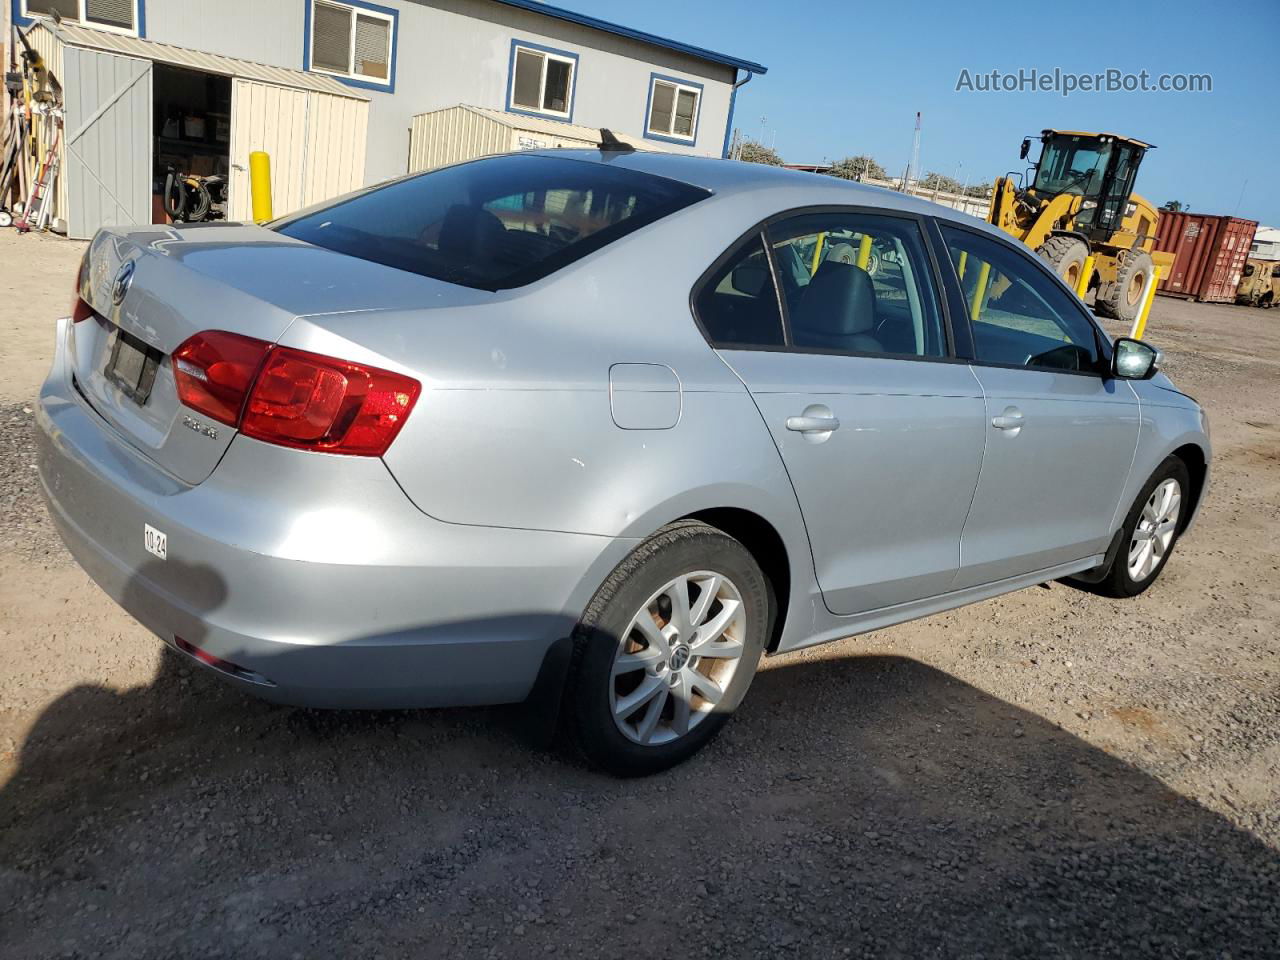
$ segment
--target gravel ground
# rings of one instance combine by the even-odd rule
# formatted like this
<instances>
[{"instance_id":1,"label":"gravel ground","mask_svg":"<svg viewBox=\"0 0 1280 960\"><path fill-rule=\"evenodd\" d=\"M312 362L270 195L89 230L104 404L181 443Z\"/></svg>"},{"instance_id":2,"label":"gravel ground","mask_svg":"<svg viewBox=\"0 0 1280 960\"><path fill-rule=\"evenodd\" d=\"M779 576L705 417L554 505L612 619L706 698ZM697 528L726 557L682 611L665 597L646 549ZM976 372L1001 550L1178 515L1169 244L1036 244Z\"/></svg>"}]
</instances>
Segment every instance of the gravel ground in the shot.
<instances>
[{"instance_id":1,"label":"gravel ground","mask_svg":"<svg viewBox=\"0 0 1280 960\"><path fill-rule=\"evenodd\" d=\"M50 355L0 352L0 807L0 957L529 957L1160 956L1280 956L1280 565L1280 318L1275 313L1159 300L1149 337L1168 350L1167 370L1212 411L1216 452L1210 501L1158 584L1134 602L1110 601L1055 584L768 662L726 734L694 761L663 776L623 783L591 773L562 751L534 749L522 740L519 709L330 714L274 706L248 699L172 656L90 584L53 538L32 484L29 404ZM49 281L51 313L65 287L60 273ZM0 305L0 329L27 321Z\"/></svg>"}]
</instances>

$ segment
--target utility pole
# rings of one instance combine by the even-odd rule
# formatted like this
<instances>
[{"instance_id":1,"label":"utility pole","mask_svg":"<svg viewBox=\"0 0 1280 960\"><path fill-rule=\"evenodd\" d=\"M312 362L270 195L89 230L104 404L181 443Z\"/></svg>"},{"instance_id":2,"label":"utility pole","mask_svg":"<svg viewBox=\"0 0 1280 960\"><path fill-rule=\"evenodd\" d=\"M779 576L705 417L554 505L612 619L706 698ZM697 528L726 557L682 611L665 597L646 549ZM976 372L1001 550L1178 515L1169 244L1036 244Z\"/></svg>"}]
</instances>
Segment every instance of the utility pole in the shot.
<instances>
[{"instance_id":1,"label":"utility pole","mask_svg":"<svg viewBox=\"0 0 1280 960\"><path fill-rule=\"evenodd\" d=\"M920 111L915 114L915 124L911 159L907 169L906 180L904 187L904 192L910 193L912 182L919 180L920 173L919 168L920 161L921 129L922 119Z\"/></svg>"}]
</instances>

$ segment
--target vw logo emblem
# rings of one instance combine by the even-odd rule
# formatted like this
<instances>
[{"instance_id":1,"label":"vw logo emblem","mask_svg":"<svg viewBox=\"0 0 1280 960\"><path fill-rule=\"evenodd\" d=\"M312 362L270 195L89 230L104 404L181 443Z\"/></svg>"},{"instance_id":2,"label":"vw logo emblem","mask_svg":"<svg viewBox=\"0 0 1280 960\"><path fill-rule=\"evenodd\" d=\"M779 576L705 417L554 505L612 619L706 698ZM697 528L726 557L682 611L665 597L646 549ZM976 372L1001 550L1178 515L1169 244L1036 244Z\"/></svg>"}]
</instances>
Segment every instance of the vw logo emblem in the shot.
<instances>
[{"instance_id":1,"label":"vw logo emblem","mask_svg":"<svg viewBox=\"0 0 1280 960\"><path fill-rule=\"evenodd\" d=\"M678 671L684 668L691 658L691 649L686 645L680 643L672 652L670 658L670 667L672 671Z\"/></svg>"},{"instance_id":2,"label":"vw logo emblem","mask_svg":"<svg viewBox=\"0 0 1280 960\"><path fill-rule=\"evenodd\" d=\"M134 261L130 260L125 262L119 269L113 281L111 293L113 304L118 305L122 303L129 290L135 270Z\"/></svg>"}]
</instances>

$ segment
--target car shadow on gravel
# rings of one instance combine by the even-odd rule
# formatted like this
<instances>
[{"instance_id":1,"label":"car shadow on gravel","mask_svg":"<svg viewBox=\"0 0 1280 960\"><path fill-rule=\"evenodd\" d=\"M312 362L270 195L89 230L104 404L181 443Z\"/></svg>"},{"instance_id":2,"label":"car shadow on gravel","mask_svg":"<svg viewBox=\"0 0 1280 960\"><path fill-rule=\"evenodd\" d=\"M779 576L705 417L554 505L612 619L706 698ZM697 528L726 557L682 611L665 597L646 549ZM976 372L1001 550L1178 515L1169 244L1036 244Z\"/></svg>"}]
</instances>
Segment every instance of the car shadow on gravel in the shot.
<instances>
[{"instance_id":1,"label":"car shadow on gravel","mask_svg":"<svg viewBox=\"0 0 1280 960\"><path fill-rule=\"evenodd\" d=\"M1042 718L917 661L890 656L778 661L760 674L739 716L704 754L665 775L629 782L599 776L559 753L531 750L513 733L511 709L330 713L274 706L243 696L176 654L167 652L151 685L120 692L89 684L68 691L39 717L21 746L18 771L0 791L0 957L501 956L812 956L1277 955L1280 855L1218 815Z\"/></svg>"}]
</instances>

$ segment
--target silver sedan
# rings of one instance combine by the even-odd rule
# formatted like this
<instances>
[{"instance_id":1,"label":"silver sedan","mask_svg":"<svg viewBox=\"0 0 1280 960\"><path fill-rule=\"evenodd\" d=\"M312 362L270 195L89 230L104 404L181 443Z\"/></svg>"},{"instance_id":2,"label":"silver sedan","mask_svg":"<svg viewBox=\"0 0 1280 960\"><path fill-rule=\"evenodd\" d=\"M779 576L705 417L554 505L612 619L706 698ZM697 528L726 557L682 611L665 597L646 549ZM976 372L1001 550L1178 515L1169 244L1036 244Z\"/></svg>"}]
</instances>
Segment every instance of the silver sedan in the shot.
<instances>
[{"instance_id":1,"label":"silver sedan","mask_svg":"<svg viewBox=\"0 0 1280 960\"><path fill-rule=\"evenodd\" d=\"M1155 581L1204 497L1211 455L1204 412L1158 371L1159 353L1140 341L1110 341L1077 298L1028 251L973 219L909 197L827 178L716 160L605 149L496 156L377 186L271 224L103 229L87 251L39 405L41 478L53 518L75 557L106 591L171 647L246 690L280 702L327 707L409 707L516 702L532 697L561 716L592 763L621 775L653 772L686 758L710 740L745 697L762 655L794 650L1060 578L1117 596L1134 596Z\"/></svg>"}]
</instances>

